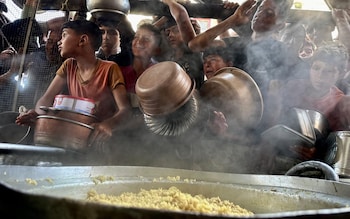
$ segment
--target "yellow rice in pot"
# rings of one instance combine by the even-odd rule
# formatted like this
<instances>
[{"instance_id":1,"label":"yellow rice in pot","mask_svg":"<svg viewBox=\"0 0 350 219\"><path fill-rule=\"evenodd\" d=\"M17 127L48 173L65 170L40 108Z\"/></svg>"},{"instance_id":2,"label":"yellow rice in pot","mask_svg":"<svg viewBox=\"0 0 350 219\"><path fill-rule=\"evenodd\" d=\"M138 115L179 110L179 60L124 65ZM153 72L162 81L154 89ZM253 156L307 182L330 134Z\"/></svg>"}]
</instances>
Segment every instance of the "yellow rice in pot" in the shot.
<instances>
[{"instance_id":1,"label":"yellow rice in pot","mask_svg":"<svg viewBox=\"0 0 350 219\"><path fill-rule=\"evenodd\" d=\"M168 189L161 189L163 188L147 190L141 189L140 193L133 193L127 192L117 196L103 194L99 194L94 190L89 191L88 194L87 200L91 201L128 207L150 208L163 210L186 211L201 213L222 215L243 216L248 216L253 215L253 213L227 200L222 200L218 197L207 198L202 195L197 195L193 196L190 194L181 192L177 187L171 187Z\"/></svg>"}]
</instances>

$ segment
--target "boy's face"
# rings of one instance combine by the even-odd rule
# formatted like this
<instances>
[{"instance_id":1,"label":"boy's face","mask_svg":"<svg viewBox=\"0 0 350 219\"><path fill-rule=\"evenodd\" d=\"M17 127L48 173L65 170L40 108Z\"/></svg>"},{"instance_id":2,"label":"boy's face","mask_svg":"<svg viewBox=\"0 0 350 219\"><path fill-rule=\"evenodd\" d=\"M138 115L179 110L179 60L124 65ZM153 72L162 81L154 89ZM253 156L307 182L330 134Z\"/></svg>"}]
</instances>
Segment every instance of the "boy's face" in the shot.
<instances>
[{"instance_id":1,"label":"boy's face","mask_svg":"<svg viewBox=\"0 0 350 219\"><path fill-rule=\"evenodd\" d=\"M312 84L315 89L321 91L328 92L331 87L335 85L338 80L340 76L340 72L338 68L330 63L318 60L315 60L312 65L310 71L310 80Z\"/></svg>"},{"instance_id":2,"label":"boy's face","mask_svg":"<svg viewBox=\"0 0 350 219\"><path fill-rule=\"evenodd\" d=\"M104 25L100 26L100 30L102 31L102 42L101 46L102 50L111 50L120 47L120 36L119 31L115 28L107 26L102 26Z\"/></svg>"},{"instance_id":3,"label":"boy's face","mask_svg":"<svg viewBox=\"0 0 350 219\"><path fill-rule=\"evenodd\" d=\"M217 55L209 55L205 57L204 58L203 63L203 67L204 73L207 78L208 79L214 76L215 72L220 69L224 67L229 67L229 64L225 62L223 58L221 56Z\"/></svg>"},{"instance_id":4,"label":"boy's face","mask_svg":"<svg viewBox=\"0 0 350 219\"><path fill-rule=\"evenodd\" d=\"M79 35L72 29L68 28L64 28L62 31L62 35L61 39L58 43L58 47L60 54L63 58L67 58L74 57L74 54L79 43L81 39L81 35Z\"/></svg>"},{"instance_id":5,"label":"boy's face","mask_svg":"<svg viewBox=\"0 0 350 219\"><path fill-rule=\"evenodd\" d=\"M171 27L165 29L165 34L169 43L169 44L172 48L176 48L181 46L183 43L182 37L177 25L175 25Z\"/></svg>"},{"instance_id":6,"label":"boy's face","mask_svg":"<svg viewBox=\"0 0 350 219\"><path fill-rule=\"evenodd\" d=\"M278 5L272 0L263 0L262 2L255 13L252 20L252 27L253 31L260 33L271 31L278 27L282 22L281 19L278 14Z\"/></svg>"}]
</instances>

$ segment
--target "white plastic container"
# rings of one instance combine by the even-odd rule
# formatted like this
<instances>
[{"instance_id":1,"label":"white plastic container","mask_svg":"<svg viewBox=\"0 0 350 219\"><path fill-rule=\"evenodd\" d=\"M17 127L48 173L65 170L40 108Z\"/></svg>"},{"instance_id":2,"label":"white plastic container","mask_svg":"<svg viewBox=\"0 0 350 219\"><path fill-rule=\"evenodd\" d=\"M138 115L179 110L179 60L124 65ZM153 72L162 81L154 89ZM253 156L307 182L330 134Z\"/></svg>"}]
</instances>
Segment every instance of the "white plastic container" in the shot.
<instances>
[{"instance_id":1,"label":"white plastic container","mask_svg":"<svg viewBox=\"0 0 350 219\"><path fill-rule=\"evenodd\" d=\"M96 104L95 104L94 100L86 98L75 97L67 95L56 95L55 98L53 105L54 108L59 109L65 110L69 110L80 113L87 114L91 114L91 115L95 113Z\"/></svg>"}]
</instances>

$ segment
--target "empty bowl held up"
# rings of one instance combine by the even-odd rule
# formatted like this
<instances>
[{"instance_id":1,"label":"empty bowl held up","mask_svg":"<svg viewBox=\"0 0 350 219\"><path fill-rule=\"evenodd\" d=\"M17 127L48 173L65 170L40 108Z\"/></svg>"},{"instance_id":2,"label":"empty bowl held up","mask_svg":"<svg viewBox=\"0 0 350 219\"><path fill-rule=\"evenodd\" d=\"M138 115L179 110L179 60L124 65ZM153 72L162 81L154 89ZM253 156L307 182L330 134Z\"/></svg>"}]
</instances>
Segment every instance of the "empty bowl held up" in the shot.
<instances>
[{"instance_id":1,"label":"empty bowl held up","mask_svg":"<svg viewBox=\"0 0 350 219\"><path fill-rule=\"evenodd\" d=\"M313 110L306 110L307 113L310 119L312 126L314 129L316 135L316 139L323 139L327 137L330 131L328 120L326 118L323 114L317 111Z\"/></svg>"},{"instance_id":2,"label":"empty bowl held up","mask_svg":"<svg viewBox=\"0 0 350 219\"><path fill-rule=\"evenodd\" d=\"M200 94L204 101L216 109L224 113L228 122L233 121L233 123L237 123L240 127L254 127L260 123L263 113L263 99L259 88L251 76L243 70L233 67L226 67L217 71L214 76L206 81L202 86L200 90Z\"/></svg>"},{"instance_id":3,"label":"empty bowl held up","mask_svg":"<svg viewBox=\"0 0 350 219\"><path fill-rule=\"evenodd\" d=\"M170 61L165 61L156 64L150 67L145 71L142 74L138 79L136 83L135 90L139 100L140 107L144 113L151 116L164 115L174 112L186 103L191 98L195 88L195 84L188 74L183 70L181 66L174 62Z\"/></svg>"}]
</instances>

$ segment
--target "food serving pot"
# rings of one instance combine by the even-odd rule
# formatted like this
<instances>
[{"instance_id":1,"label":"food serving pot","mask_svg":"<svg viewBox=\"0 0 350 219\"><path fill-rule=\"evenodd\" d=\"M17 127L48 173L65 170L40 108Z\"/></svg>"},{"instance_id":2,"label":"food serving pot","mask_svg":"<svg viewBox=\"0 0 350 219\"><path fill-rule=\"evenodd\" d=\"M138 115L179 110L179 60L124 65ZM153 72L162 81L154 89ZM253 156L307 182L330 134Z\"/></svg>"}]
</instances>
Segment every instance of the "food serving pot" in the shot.
<instances>
[{"instance_id":1,"label":"food serving pot","mask_svg":"<svg viewBox=\"0 0 350 219\"><path fill-rule=\"evenodd\" d=\"M72 110L58 109L60 108L42 106L41 105L40 109L46 112L46 115L59 117L62 118L72 120L83 123L89 125L93 123L95 123L99 121L97 117L88 113L84 113L78 112Z\"/></svg>"},{"instance_id":2,"label":"food serving pot","mask_svg":"<svg viewBox=\"0 0 350 219\"><path fill-rule=\"evenodd\" d=\"M78 150L83 149L87 147L89 137L94 128L87 124L77 121L70 119L60 117L51 115L38 115L34 133L34 144L38 146L42 145L47 146L52 146L65 148L74 150Z\"/></svg>"},{"instance_id":3,"label":"food serving pot","mask_svg":"<svg viewBox=\"0 0 350 219\"><path fill-rule=\"evenodd\" d=\"M57 167L7 166L0 166L0 191L2 195L0 199L0 214L6 217L19 218L63 218L67 219L74 218L174 218L248 218L242 217L202 214L183 211L175 211L116 206L86 201L87 193L92 189L99 193L118 195L125 192L137 192L141 189L168 188L174 185L182 191L193 195L201 194L207 197L219 197L223 200L228 200L256 213L251 218L350 218L350 184L320 179L291 176L265 175L233 174L165 168L126 166L67 166ZM110 180L98 180L104 178Z\"/></svg>"}]
</instances>

